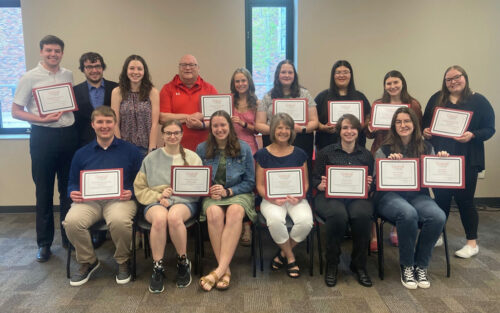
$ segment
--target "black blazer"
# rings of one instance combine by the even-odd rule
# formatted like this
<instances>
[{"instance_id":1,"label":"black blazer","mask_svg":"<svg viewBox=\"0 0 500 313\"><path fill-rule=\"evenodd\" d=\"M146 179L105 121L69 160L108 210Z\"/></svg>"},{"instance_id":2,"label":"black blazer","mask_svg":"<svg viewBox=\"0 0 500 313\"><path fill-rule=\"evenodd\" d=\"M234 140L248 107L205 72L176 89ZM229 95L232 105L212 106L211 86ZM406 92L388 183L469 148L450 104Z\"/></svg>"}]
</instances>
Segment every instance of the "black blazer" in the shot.
<instances>
[{"instance_id":1,"label":"black blazer","mask_svg":"<svg viewBox=\"0 0 500 313\"><path fill-rule=\"evenodd\" d=\"M74 111L75 121L75 126L77 130L79 140L78 147L82 147L94 139L95 139L95 133L91 126L91 115L94 109L90 101L87 81L85 81L73 87L78 108L78 111ZM119 85L115 82L104 79L105 94L104 97L104 105L111 106L111 94L113 89Z\"/></svg>"}]
</instances>

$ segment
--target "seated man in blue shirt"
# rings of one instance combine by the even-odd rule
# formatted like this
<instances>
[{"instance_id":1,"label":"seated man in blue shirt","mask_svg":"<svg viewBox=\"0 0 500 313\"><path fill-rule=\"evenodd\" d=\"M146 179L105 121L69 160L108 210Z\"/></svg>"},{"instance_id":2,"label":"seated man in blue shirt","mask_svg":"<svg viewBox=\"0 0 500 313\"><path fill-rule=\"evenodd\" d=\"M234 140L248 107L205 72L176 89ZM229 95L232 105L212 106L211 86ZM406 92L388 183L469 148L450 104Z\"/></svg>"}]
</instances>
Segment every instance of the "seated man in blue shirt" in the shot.
<instances>
[{"instance_id":1,"label":"seated man in blue shirt","mask_svg":"<svg viewBox=\"0 0 500 313\"><path fill-rule=\"evenodd\" d=\"M136 213L137 208L136 203L133 199L133 183L141 164L141 156L139 150L133 145L114 136L114 131L116 123L116 115L110 107L102 106L93 111L91 118L93 128L96 134L96 139L78 150L75 154L71 165L68 190L73 203L63 223L69 240L75 248L77 261L81 266L79 271L70 278L70 286L79 286L87 282L92 273L98 268L100 264L96 257L88 228L103 218L107 223L113 241L116 247L114 257L119 266L116 282L121 285L129 282L131 278L129 263L132 228L132 220ZM123 189L119 199L85 201L82 196L80 182L80 171L85 170L108 169L118 169L123 169Z\"/></svg>"}]
</instances>

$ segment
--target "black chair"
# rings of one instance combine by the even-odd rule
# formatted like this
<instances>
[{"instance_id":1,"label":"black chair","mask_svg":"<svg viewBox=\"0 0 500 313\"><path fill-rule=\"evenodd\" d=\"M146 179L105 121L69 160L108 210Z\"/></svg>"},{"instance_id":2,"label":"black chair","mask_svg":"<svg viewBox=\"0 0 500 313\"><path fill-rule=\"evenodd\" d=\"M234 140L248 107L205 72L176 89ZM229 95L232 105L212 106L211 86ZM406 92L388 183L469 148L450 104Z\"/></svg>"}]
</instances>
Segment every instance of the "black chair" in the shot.
<instances>
[{"instance_id":1,"label":"black chair","mask_svg":"<svg viewBox=\"0 0 500 313\"><path fill-rule=\"evenodd\" d=\"M262 239L261 232L264 230L268 230L267 223L265 218L259 210L258 212L258 220L256 223L256 228L258 235L258 239L260 259L260 269L263 273L263 256ZM308 235L306 239L306 250L309 255L309 272L310 276L313 276L314 247L314 243L313 236L315 229L315 224ZM293 222L287 214L286 221L286 226L289 231L293 227ZM321 264L321 257L320 262Z\"/></svg>"},{"instance_id":2,"label":"black chair","mask_svg":"<svg viewBox=\"0 0 500 313\"><path fill-rule=\"evenodd\" d=\"M380 218L380 225L377 223L375 223L376 227L377 238L378 248L378 263L379 277L382 281L384 278L384 264L383 231L383 227L386 222L392 225L395 224L379 215L376 215L376 218ZM446 226L444 226L442 232L445 251L446 263L446 275L449 279L450 275L450 262L448 249L448 245L446 231ZM419 227L420 229L420 224Z\"/></svg>"},{"instance_id":3,"label":"black chair","mask_svg":"<svg viewBox=\"0 0 500 313\"><path fill-rule=\"evenodd\" d=\"M149 222L145 220L144 215L141 211L134 220L132 230L132 280L135 280L137 276L136 273L137 266L136 253L136 245L135 240L136 234L138 230L142 232L144 236L144 249L145 259L152 255L151 254L149 242L149 234L152 226ZM201 275L202 271L201 266L201 255L203 251L202 242L203 244L202 234L200 224L198 220L198 216L193 216L185 222L185 225L188 230L194 228L195 232L195 246L194 269L194 273Z\"/></svg>"},{"instance_id":4,"label":"black chair","mask_svg":"<svg viewBox=\"0 0 500 313\"><path fill-rule=\"evenodd\" d=\"M93 225L88 229L92 236L92 234L102 231L108 231L109 229L104 219L102 219ZM74 248L70 241L69 242L67 254L67 261L66 265L67 279L71 278L70 271L71 255L71 251L75 249Z\"/></svg>"}]
</instances>

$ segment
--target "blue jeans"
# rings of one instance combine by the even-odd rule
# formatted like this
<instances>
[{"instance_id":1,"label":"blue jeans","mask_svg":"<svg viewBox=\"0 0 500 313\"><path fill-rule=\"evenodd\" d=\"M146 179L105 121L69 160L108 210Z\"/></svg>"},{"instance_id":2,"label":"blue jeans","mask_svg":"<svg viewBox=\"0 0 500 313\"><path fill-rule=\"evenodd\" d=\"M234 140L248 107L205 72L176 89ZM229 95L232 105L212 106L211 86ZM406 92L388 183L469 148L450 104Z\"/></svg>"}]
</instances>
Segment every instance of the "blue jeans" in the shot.
<instances>
[{"instance_id":1,"label":"blue jeans","mask_svg":"<svg viewBox=\"0 0 500 313\"><path fill-rule=\"evenodd\" d=\"M399 244L400 264L406 266L418 266L422 268L427 268L431 257L434 246L442 231L446 221L446 216L444 212L429 195L418 193L405 193L405 198L395 192L387 192L381 198L378 204L377 213L396 225ZM419 225L421 229L419 236L418 231ZM416 240L418 234L418 241L415 247Z\"/></svg>"}]
</instances>

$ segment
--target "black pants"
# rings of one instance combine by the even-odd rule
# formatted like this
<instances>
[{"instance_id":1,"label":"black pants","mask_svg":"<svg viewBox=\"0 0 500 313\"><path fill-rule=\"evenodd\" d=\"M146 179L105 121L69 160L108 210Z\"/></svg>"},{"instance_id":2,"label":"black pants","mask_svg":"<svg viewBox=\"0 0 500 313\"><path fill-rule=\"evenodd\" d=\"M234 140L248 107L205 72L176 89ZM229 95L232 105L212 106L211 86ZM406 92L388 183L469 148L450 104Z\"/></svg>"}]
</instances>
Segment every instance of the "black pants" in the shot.
<instances>
[{"instance_id":1,"label":"black pants","mask_svg":"<svg viewBox=\"0 0 500 313\"><path fill-rule=\"evenodd\" d=\"M54 234L53 200L55 176L57 175L58 185L58 189L60 196L60 221L63 221L70 206L70 201L67 189L71 159L77 147L78 139L76 130L73 126L60 128L52 128L33 125L30 140L30 150L32 165L32 176L36 189L36 223L37 243L39 247L48 246L50 247L53 241ZM67 240L63 227L61 225L61 233L63 242Z\"/></svg>"},{"instance_id":2,"label":"black pants","mask_svg":"<svg viewBox=\"0 0 500 313\"><path fill-rule=\"evenodd\" d=\"M445 211L447 219L449 215L451 202L453 197L458 206L462 223L465 231L466 237L469 240L473 240L478 238L477 234L479 219L477 209L474 204L474 196L476 188L478 172L477 168L466 166L465 171L465 189L440 189L434 188L433 191L435 195L435 200L439 207Z\"/></svg>"},{"instance_id":3,"label":"black pants","mask_svg":"<svg viewBox=\"0 0 500 313\"><path fill-rule=\"evenodd\" d=\"M356 268L363 269L366 267L368 247L369 245L373 211L373 205L371 201L363 199L341 199L325 198L324 193L320 192L315 198L316 211L319 216L325 220L326 240L326 258L328 263L339 264L339 259L341 251L341 243L346 231L347 223L350 225L352 234L352 247L351 262Z\"/></svg>"}]
</instances>

